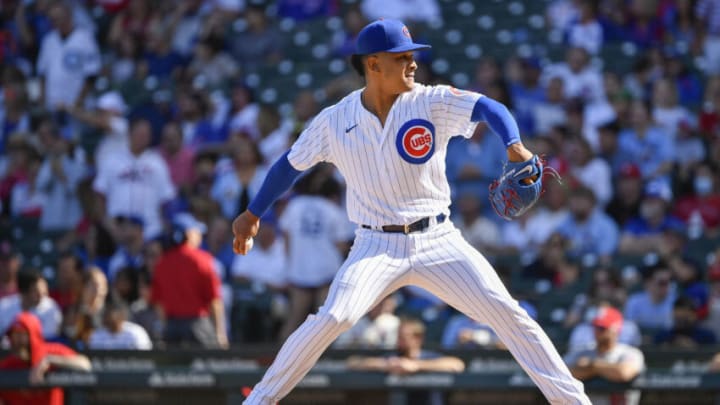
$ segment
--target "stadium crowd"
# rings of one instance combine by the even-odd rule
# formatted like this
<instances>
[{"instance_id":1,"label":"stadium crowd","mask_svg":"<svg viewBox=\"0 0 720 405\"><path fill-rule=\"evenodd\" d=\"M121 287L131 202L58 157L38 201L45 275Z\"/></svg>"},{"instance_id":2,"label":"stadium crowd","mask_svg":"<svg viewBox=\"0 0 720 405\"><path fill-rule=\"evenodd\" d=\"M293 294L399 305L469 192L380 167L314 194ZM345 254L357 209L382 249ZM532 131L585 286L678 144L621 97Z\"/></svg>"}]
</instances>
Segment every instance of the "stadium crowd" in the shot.
<instances>
[{"instance_id":1,"label":"stadium crowd","mask_svg":"<svg viewBox=\"0 0 720 405\"><path fill-rule=\"evenodd\" d=\"M329 54L342 59L352 53L354 36L367 21L384 16L403 19L425 36L444 19L443 9L482 6L469 2L434 0L337 1L165 0L9 0L0 5L0 193L2 237L0 244L0 333L4 333L21 311L31 311L39 318L44 338L77 347L145 349L192 342L219 348L234 342L273 342L285 337L324 299L330 281L350 248L354 230L343 211L343 181L331 166L317 166L264 219L253 250L245 257L232 254L230 221L247 206L259 188L269 165L282 154L321 107L362 84L348 69L313 92L299 85L288 104L262 96L256 79L271 69L302 63L287 28L334 20L333 34L320 39ZM470 141L454 139L448 149L447 170L454 196L452 218L468 240L491 259L526 308L546 327L554 327L572 349L585 350L609 327L628 348L650 343L684 349L718 342L720 328L720 0L556 0L544 2L543 32L567 50L558 60L528 52L501 59L486 55L477 60L469 83L453 83L438 70L432 50L418 55L420 83L449 83L484 93L506 104L515 114L526 143L562 175L562 182L549 181L540 204L515 222L502 222L487 205L488 185L500 174L505 154L500 140L481 123ZM406 288L382 302L336 343L336 347L395 347L401 314L421 318L427 327L426 340L446 347L501 346L491 329L461 316L422 289ZM629 70L615 70L615 60L603 59L603 48L615 44L632 47L634 60ZM51 246L25 246L22 239L47 234ZM568 359L589 375L587 359L576 352ZM624 346L639 373L643 357ZM49 264L29 260L37 250L52 258ZM546 298L566 299L549 309Z\"/></svg>"}]
</instances>

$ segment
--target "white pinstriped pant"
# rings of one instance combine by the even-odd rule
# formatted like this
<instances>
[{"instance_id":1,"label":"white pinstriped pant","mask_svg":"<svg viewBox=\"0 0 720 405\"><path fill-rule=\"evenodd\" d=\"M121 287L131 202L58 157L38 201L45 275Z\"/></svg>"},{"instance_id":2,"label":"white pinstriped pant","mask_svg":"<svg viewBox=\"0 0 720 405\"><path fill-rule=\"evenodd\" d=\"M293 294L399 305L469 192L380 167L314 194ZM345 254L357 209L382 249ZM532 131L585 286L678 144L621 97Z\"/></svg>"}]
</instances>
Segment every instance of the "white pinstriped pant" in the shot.
<instances>
[{"instance_id":1,"label":"white pinstriped pant","mask_svg":"<svg viewBox=\"0 0 720 405\"><path fill-rule=\"evenodd\" d=\"M550 340L540 327L510 295L492 267L483 256L465 241L449 220L422 233L409 234L385 233L362 229L358 230L352 250L332 283L327 300L315 315L311 315L286 341L272 364L244 404L249 405L274 404L289 393L315 363L328 346L343 332L348 329L381 299L401 287L412 284L428 290L471 318L490 325L505 344L519 363L552 404L591 404L580 381L574 379Z\"/></svg>"}]
</instances>

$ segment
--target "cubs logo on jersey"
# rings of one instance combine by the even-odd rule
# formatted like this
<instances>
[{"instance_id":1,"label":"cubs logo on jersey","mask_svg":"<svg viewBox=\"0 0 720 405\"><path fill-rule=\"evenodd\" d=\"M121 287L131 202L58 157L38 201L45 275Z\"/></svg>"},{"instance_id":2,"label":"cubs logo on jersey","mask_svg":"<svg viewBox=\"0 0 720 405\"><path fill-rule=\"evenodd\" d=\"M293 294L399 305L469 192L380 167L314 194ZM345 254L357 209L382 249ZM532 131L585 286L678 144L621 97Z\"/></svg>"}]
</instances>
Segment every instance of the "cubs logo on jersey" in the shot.
<instances>
[{"instance_id":1,"label":"cubs logo on jersey","mask_svg":"<svg viewBox=\"0 0 720 405\"><path fill-rule=\"evenodd\" d=\"M412 119L401 126L397 135L396 144L398 152L403 159L409 163L414 164L421 164L427 162L433 155L435 148L435 126L430 122L423 119Z\"/></svg>"}]
</instances>

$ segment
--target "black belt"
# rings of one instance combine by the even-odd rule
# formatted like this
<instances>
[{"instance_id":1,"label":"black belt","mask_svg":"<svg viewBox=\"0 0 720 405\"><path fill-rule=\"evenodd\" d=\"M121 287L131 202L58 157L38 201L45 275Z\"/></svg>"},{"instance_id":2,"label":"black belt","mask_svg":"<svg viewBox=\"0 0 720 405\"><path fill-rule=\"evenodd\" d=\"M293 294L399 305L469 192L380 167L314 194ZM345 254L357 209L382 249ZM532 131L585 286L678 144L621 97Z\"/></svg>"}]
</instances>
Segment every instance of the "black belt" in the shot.
<instances>
[{"instance_id":1,"label":"black belt","mask_svg":"<svg viewBox=\"0 0 720 405\"><path fill-rule=\"evenodd\" d=\"M429 228L431 224L431 220L433 217L426 217L410 224L402 225L387 225L374 227L369 225L360 225L361 228L375 230L390 233L400 233L407 234L415 232L421 232ZM447 217L443 212L435 217L437 224L443 223Z\"/></svg>"}]
</instances>

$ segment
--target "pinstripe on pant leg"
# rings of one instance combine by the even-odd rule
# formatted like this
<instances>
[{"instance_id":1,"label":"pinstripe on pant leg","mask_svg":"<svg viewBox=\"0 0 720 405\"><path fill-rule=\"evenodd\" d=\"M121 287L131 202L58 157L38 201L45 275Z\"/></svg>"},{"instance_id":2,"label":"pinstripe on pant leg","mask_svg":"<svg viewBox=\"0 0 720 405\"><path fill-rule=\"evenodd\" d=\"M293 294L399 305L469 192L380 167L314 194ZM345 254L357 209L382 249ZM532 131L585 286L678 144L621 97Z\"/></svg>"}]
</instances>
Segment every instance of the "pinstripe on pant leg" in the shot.
<instances>
[{"instance_id":1,"label":"pinstripe on pant leg","mask_svg":"<svg viewBox=\"0 0 720 405\"><path fill-rule=\"evenodd\" d=\"M421 234L414 238L416 255L410 257L414 271L412 281L433 293L473 319L489 324L549 401L553 404L590 404L581 382L574 379L551 341L540 327L508 292L493 268L481 254L468 244L450 223L439 227L427 234Z\"/></svg>"},{"instance_id":2,"label":"pinstripe on pant leg","mask_svg":"<svg viewBox=\"0 0 720 405\"><path fill-rule=\"evenodd\" d=\"M348 258L339 271L331 285L327 300L315 315L310 315L306 320L286 341L260 383L255 386L252 393L245 401L244 405L257 405L274 404L289 393L292 388L302 379L329 345L336 339L339 334L348 329L381 299L404 284L408 269L406 242L407 238L402 235L381 234L369 231L359 231L359 235Z\"/></svg>"}]
</instances>

